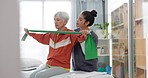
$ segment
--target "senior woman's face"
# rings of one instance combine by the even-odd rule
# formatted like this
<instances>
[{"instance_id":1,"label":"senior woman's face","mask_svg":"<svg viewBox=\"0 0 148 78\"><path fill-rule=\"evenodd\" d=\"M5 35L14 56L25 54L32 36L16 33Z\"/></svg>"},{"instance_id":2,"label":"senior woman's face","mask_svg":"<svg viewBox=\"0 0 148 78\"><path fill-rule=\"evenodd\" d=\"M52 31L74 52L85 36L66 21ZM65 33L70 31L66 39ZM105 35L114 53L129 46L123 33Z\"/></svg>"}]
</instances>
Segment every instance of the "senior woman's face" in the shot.
<instances>
[{"instance_id":1,"label":"senior woman's face","mask_svg":"<svg viewBox=\"0 0 148 78\"><path fill-rule=\"evenodd\" d=\"M65 27L65 26L67 22L62 19L58 16L55 16L54 19L54 21L56 29L60 29L64 27Z\"/></svg>"}]
</instances>

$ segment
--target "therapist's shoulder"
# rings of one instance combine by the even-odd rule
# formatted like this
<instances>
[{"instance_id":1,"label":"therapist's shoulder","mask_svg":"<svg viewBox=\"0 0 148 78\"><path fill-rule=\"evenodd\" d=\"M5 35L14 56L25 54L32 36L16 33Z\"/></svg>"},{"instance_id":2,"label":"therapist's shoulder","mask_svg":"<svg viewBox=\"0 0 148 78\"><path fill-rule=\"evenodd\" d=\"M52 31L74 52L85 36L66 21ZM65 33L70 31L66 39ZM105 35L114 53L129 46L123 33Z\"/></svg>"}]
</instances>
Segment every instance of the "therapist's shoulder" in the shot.
<instances>
[{"instance_id":1,"label":"therapist's shoulder","mask_svg":"<svg viewBox=\"0 0 148 78\"><path fill-rule=\"evenodd\" d=\"M90 32L92 36L98 38L98 35L93 31Z\"/></svg>"},{"instance_id":2,"label":"therapist's shoulder","mask_svg":"<svg viewBox=\"0 0 148 78\"><path fill-rule=\"evenodd\" d=\"M76 28L78 29L74 29L74 31L79 32L80 30L80 28Z\"/></svg>"}]
</instances>

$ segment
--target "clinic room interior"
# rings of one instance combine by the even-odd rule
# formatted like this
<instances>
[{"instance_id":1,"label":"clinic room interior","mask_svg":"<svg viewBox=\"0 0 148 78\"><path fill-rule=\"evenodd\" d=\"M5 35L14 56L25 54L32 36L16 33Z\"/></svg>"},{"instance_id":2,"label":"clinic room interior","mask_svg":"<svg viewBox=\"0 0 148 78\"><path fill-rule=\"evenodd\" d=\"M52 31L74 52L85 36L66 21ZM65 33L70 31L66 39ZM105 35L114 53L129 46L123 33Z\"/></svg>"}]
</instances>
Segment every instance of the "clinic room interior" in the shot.
<instances>
[{"instance_id":1,"label":"clinic room interior","mask_svg":"<svg viewBox=\"0 0 148 78\"><path fill-rule=\"evenodd\" d=\"M148 21L148 13L147 9L148 5L148 0L11 0L2 0L0 3L0 16L1 34L1 38L0 42L2 47L1 46L0 59L1 63L0 68L0 76L3 78L67 78L147 78L148 74L147 69L148 61L146 56L148 55L147 45L148 33L147 29ZM43 66L50 71L44 73L38 70ZM55 42L61 39L64 39L59 42ZM65 52L65 55L62 55L62 52ZM58 25L58 23L61 19L61 21ZM70 36L70 42L68 40ZM66 39L62 38L69 37ZM47 70L41 69L45 71ZM80 65L83 64L83 66Z\"/></svg>"}]
</instances>

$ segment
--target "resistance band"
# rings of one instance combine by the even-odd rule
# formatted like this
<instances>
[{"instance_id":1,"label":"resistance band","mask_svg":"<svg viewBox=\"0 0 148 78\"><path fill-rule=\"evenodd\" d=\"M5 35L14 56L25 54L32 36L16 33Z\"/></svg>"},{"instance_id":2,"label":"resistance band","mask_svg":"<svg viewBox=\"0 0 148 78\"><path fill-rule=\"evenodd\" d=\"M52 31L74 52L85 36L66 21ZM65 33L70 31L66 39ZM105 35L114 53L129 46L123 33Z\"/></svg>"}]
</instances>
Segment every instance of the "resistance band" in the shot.
<instances>
[{"instance_id":1,"label":"resistance band","mask_svg":"<svg viewBox=\"0 0 148 78\"><path fill-rule=\"evenodd\" d=\"M54 31L42 30L29 30L27 31L34 32L43 32L47 33L47 32L51 33L60 34L81 34L81 32L77 32L65 31ZM22 39L20 40L25 41L26 37L27 39L28 34L25 33L22 38Z\"/></svg>"},{"instance_id":2,"label":"resistance band","mask_svg":"<svg viewBox=\"0 0 148 78\"><path fill-rule=\"evenodd\" d=\"M91 35L89 34L88 34L86 39L85 42L85 60L88 60L97 58L97 54L98 56L97 52L97 48ZM41 30L28 30L31 32L46 32L47 34L47 32L51 33L62 34L83 34L81 32L77 32L65 31L55 31ZM28 34L25 33L21 40L24 41L25 41L26 37L27 39Z\"/></svg>"},{"instance_id":3,"label":"resistance band","mask_svg":"<svg viewBox=\"0 0 148 78\"><path fill-rule=\"evenodd\" d=\"M98 53L97 55L98 51L97 53L97 48L95 43L91 35L89 34L88 34L86 39L85 42L85 50L84 48L85 52L85 60L88 60L98 58Z\"/></svg>"}]
</instances>

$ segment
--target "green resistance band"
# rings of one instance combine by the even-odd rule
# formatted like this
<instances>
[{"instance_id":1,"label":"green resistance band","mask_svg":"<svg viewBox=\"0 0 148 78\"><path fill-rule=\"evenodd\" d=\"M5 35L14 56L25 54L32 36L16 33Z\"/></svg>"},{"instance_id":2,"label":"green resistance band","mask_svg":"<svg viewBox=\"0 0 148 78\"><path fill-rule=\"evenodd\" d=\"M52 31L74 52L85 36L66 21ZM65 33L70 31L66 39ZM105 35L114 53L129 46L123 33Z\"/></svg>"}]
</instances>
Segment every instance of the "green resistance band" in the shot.
<instances>
[{"instance_id":1,"label":"green resistance band","mask_svg":"<svg viewBox=\"0 0 148 78\"><path fill-rule=\"evenodd\" d=\"M55 31L43 30L28 30L31 32L42 32L47 33L47 32L51 33L60 34L81 34L81 32L77 32L67 31ZM22 38L22 39L20 40L25 41L26 37L27 39L28 34L25 33Z\"/></svg>"}]
</instances>

